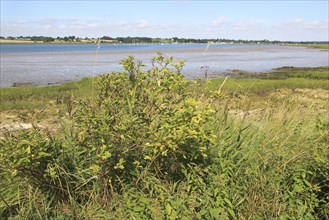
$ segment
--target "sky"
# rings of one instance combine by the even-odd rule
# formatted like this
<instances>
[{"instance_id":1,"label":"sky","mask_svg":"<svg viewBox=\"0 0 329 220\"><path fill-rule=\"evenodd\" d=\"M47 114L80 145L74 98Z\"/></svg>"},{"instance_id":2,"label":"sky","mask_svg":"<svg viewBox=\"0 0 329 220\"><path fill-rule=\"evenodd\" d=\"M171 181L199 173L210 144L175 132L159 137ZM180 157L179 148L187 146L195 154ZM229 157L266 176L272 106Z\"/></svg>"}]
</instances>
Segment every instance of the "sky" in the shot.
<instances>
[{"instance_id":1,"label":"sky","mask_svg":"<svg viewBox=\"0 0 329 220\"><path fill-rule=\"evenodd\" d=\"M281 0L269 1L265 0L251 1L204 1L182 0L162 1L158 0L140 1L59 1L53 0L35 1L25 0L21 1L13 0L1 0L1 24L0 35L5 37L12 36L50 36L54 37L61 36L93 37L97 38L102 36L119 37L125 37L129 36L171 38L171 37L204 39L205 38L260 40L323 41L329 41L329 0L303 0L285 1Z\"/></svg>"}]
</instances>

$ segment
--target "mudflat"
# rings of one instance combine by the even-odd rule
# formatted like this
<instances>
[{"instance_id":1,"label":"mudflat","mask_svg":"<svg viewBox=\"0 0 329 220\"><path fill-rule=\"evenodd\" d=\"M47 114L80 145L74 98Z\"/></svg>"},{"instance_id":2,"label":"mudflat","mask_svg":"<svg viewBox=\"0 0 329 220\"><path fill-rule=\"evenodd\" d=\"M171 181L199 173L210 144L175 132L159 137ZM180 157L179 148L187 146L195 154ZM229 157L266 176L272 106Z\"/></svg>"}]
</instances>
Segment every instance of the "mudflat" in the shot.
<instances>
[{"instance_id":1,"label":"mudflat","mask_svg":"<svg viewBox=\"0 0 329 220\"><path fill-rule=\"evenodd\" d=\"M174 56L176 59L185 61L183 72L186 78L193 78L203 76L203 71L202 67L206 66L209 74L218 77L237 69L245 71L257 72L268 71L272 69L284 66L307 67L325 66L329 65L329 56L328 52L318 49L292 46L268 45L196 45L111 45L107 44L93 45L50 45L40 44L36 45L12 45L13 49L7 48L1 52L1 83L0 87L11 87L18 84L42 85L55 84L71 81L77 81L84 77L88 77L112 71L122 71L119 61L129 55L135 56L137 60L142 60L147 66L151 65L150 60L159 50L169 56Z\"/></svg>"}]
</instances>

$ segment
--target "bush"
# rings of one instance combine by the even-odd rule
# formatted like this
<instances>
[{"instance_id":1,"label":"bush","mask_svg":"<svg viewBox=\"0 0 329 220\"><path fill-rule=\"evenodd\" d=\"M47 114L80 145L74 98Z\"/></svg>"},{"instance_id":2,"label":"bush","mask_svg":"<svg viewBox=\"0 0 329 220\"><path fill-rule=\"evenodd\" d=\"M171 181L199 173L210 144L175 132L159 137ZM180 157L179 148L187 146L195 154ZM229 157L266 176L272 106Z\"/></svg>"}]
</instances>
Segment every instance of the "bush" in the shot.
<instances>
[{"instance_id":1,"label":"bush","mask_svg":"<svg viewBox=\"0 0 329 220\"><path fill-rule=\"evenodd\" d=\"M85 167L93 168L96 174L110 179L106 181L116 181L119 176L121 180L130 181L137 181L147 173L151 173L162 179L178 180L182 178L181 168L193 164L206 164L209 149L213 142L214 135L212 131L203 125L210 119L213 112L210 106L202 104L200 100L191 96L187 83L180 72L184 62L173 63L174 59L158 54L152 61L152 68L146 71L141 70L145 66L131 57L121 61L125 71L121 72L114 72L100 76L97 86L97 99L82 102L75 116L77 132L75 144L79 146L85 155L83 162Z\"/></svg>"}]
</instances>

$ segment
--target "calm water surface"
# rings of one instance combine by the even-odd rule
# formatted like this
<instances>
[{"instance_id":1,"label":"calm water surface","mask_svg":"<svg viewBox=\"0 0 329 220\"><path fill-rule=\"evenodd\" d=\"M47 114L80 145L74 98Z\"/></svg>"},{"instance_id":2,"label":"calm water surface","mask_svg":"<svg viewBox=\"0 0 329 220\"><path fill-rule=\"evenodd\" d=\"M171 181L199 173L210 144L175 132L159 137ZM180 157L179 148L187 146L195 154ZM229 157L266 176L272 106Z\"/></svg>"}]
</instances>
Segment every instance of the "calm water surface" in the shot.
<instances>
[{"instance_id":1,"label":"calm water surface","mask_svg":"<svg viewBox=\"0 0 329 220\"><path fill-rule=\"evenodd\" d=\"M102 44L100 45L92 44L0 44L1 72L1 82L0 87L11 87L16 83L23 84L44 85L61 83L67 81L78 80L87 76L92 76L111 71L118 71L122 70L119 61L129 55L134 55L138 60L142 60L147 66L151 66L150 61L157 51L161 51L169 56L173 56L178 59L186 60L186 64L183 71L186 78L201 77L203 76L202 66L208 66L208 71L210 75L219 77L227 74L230 70L237 69L256 72L267 71L281 66L310 67L329 65L329 55L328 51L322 51L318 49L313 49L301 47L293 47L273 45L220 45L192 44L162 45L122 45Z\"/></svg>"}]
</instances>

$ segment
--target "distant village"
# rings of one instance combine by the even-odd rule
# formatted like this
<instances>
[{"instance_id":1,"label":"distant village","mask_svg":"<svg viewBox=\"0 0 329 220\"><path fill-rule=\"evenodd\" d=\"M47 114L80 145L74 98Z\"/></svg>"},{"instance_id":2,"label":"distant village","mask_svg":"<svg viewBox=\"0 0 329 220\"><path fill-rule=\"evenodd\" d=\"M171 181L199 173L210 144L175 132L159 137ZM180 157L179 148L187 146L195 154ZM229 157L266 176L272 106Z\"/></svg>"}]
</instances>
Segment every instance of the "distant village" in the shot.
<instances>
[{"instance_id":1,"label":"distant village","mask_svg":"<svg viewBox=\"0 0 329 220\"><path fill-rule=\"evenodd\" d=\"M14 37L10 36L8 37L4 37L0 36L0 43L100 43L123 44L189 44L193 43L210 44L328 44L328 41L271 41L266 39L260 40L247 40L237 39L239 40L231 39L205 39L183 38L174 37L172 38L162 38L140 37L113 37L105 36L98 38L94 38L84 37L84 38L73 36L58 37L40 36L22 36Z\"/></svg>"}]
</instances>

